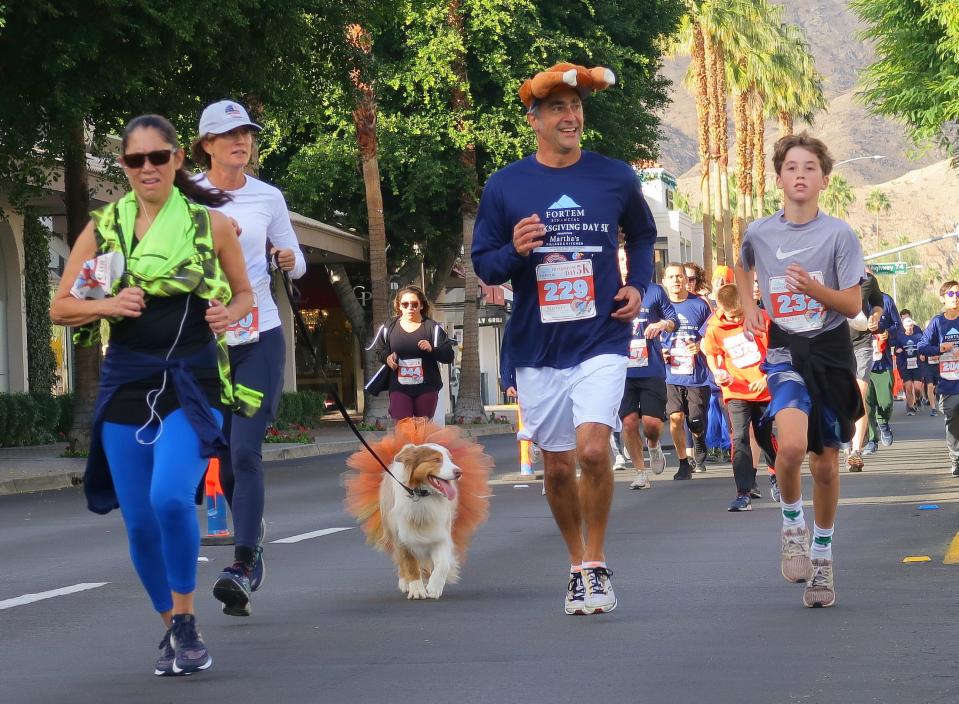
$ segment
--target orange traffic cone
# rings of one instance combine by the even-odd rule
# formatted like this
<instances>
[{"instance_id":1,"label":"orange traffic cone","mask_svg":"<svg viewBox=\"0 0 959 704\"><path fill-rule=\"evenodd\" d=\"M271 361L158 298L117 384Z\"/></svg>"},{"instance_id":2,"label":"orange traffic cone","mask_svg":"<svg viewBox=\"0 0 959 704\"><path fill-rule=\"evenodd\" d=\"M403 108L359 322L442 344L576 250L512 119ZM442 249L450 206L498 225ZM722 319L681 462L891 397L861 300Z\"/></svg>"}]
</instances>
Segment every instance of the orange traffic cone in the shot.
<instances>
[{"instance_id":1,"label":"orange traffic cone","mask_svg":"<svg viewBox=\"0 0 959 704\"><path fill-rule=\"evenodd\" d=\"M206 534L201 537L201 545L234 545L234 537L229 528L228 517L228 506L221 486L219 472L219 462L218 458L212 458L209 463L205 480L205 489L207 512Z\"/></svg>"}]
</instances>

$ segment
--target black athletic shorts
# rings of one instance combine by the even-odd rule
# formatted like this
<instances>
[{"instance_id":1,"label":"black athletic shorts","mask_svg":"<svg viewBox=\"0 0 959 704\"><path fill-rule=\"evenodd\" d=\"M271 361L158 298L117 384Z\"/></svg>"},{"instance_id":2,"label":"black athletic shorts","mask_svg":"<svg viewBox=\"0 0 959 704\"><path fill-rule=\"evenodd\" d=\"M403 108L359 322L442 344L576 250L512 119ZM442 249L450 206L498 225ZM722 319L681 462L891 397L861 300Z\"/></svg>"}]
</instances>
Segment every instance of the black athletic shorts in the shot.
<instances>
[{"instance_id":1,"label":"black athletic shorts","mask_svg":"<svg viewBox=\"0 0 959 704\"><path fill-rule=\"evenodd\" d=\"M665 379L656 377L632 378L627 376L625 383L625 389L619 412L620 419L637 412L643 417L653 417L664 421L666 417L666 388Z\"/></svg>"},{"instance_id":2,"label":"black athletic shorts","mask_svg":"<svg viewBox=\"0 0 959 704\"><path fill-rule=\"evenodd\" d=\"M695 386L689 387L670 384L666 384L666 412L668 416L677 413L683 413L688 418L697 418L706 419L711 391L709 386Z\"/></svg>"},{"instance_id":3,"label":"black athletic shorts","mask_svg":"<svg viewBox=\"0 0 959 704\"><path fill-rule=\"evenodd\" d=\"M900 377L904 382L906 381L921 382L923 377L920 369L916 368L917 369L899 369Z\"/></svg>"}]
</instances>

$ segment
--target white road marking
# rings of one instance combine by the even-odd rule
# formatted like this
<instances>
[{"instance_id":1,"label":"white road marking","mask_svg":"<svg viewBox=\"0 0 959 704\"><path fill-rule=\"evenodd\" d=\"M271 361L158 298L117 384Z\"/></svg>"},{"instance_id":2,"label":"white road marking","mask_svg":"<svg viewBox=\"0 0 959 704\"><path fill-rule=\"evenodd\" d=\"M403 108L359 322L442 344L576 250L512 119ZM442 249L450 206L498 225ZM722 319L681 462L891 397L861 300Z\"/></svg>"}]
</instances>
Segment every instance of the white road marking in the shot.
<instances>
[{"instance_id":1,"label":"white road marking","mask_svg":"<svg viewBox=\"0 0 959 704\"><path fill-rule=\"evenodd\" d=\"M353 529L355 527L337 527L319 530L271 541L271 543L278 544L290 544L299 542L310 539Z\"/></svg>"},{"instance_id":2,"label":"white road marking","mask_svg":"<svg viewBox=\"0 0 959 704\"><path fill-rule=\"evenodd\" d=\"M83 583L61 588L33 594L26 594L18 597L0 601L0 610L7 609L32 603L43 600L98 588L110 583Z\"/></svg>"}]
</instances>

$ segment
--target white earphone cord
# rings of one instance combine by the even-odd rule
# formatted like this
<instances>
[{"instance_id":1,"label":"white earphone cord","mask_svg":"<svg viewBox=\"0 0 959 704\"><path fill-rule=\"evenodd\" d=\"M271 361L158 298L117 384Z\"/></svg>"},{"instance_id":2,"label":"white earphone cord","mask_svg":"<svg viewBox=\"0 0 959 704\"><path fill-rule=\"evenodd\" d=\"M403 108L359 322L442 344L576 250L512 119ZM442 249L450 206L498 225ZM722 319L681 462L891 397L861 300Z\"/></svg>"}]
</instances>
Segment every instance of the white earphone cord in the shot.
<instances>
[{"instance_id":1,"label":"white earphone cord","mask_svg":"<svg viewBox=\"0 0 959 704\"><path fill-rule=\"evenodd\" d=\"M162 374L161 386L157 389L150 390L145 397L150 413L148 420L136 431L135 436L137 443L146 446L154 445L161 437L163 430L163 419L156 411L156 404L160 395L164 392L166 386L168 373L165 369ZM176 337L166 355L164 359L169 360L181 336L189 310L190 301L192 294L187 294L186 304ZM153 439L148 442L141 439L140 434L152 424L155 417L159 422L158 431Z\"/></svg>"}]
</instances>

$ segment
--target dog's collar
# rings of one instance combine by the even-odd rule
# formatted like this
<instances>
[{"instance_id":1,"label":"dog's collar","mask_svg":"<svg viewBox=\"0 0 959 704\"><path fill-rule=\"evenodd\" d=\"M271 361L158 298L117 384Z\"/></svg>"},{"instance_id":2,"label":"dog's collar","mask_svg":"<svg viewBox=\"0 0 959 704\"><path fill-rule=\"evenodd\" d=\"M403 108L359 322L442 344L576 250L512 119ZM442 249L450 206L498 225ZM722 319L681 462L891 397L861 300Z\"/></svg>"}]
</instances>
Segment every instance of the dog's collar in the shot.
<instances>
[{"instance_id":1,"label":"dog's collar","mask_svg":"<svg viewBox=\"0 0 959 704\"><path fill-rule=\"evenodd\" d=\"M428 489L414 488L409 489L413 493L409 494L411 499L416 500L419 498L430 496L433 492Z\"/></svg>"}]
</instances>

